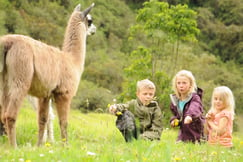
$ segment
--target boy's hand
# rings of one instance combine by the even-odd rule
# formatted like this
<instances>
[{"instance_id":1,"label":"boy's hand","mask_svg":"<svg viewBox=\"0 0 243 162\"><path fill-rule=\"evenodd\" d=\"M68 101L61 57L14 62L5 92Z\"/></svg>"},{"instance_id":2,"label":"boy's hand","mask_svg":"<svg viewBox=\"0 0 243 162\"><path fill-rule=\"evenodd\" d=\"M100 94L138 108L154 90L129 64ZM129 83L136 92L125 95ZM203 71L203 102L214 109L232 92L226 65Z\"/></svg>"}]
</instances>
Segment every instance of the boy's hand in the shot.
<instances>
[{"instance_id":1,"label":"boy's hand","mask_svg":"<svg viewBox=\"0 0 243 162\"><path fill-rule=\"evenodd\" d=\"M190 124L192 122L192 118L190 116L186 116L184 120L184 124Z\"/></svg>"},{"instance_id":2,"label":"boy's hand","mask_svg":"<svg viewBox=\"0 0 243 162\"><path fill-rule=\"evenodd\" d=\"M109 112L113 114L115 114L117 110L117 106L114 104L115 105L111 105L109 108Z\"/></svg>"}]
</instances>

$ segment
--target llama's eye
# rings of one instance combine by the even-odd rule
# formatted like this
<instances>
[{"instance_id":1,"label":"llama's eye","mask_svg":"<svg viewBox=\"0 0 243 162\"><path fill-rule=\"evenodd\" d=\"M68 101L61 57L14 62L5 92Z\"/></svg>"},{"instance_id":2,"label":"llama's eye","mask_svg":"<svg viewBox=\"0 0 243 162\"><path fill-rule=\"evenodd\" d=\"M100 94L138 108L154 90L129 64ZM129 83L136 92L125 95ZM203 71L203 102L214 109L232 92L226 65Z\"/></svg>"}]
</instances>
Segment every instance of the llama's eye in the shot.
<instances>
[{"instance_id":1,"label":"llama's eye","mask_svg":"<svg viewBox=\"0 0 243 162\"><path fill-rule=\"evenodd\" d=\"M88 20L88 26L91 26L92 22L92 20Z\"/></svg>"}]
</instances>

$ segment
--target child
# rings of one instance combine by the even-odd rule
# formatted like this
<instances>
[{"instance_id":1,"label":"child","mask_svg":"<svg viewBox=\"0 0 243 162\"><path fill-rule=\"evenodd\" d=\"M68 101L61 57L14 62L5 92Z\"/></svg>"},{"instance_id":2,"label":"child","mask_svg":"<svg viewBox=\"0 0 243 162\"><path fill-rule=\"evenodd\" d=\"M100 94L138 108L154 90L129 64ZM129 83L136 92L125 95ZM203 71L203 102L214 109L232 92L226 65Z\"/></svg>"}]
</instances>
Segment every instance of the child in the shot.
<instances>
[{"instance_id":1,"label":"child","mask_svg":"<svg viewBox=\"0 0 243 162\"><path fill-rule=\"evenodd\" d=\"M220 86L220 87L215 88L212 95L212 99L211 108L207 114L206 115L205 133L208 135L208 143L213 145L218 144L227 147L231 147L233 146L232 141L232 131L233 127L234 111L235 104L234 102L234 98L232 92L228 87L224 86Z\"/></svg>"},{"instance_id":2,"label":"child","mask_svg":"<svg viewBox=\"0 0 243 162\"><path fill-rule=\"evenodd\" d=\"M203 108L201 99L202 95L202 91L199 87L198 89L197 87L194 76L193 75L190 71L184 70L182 70L177 73L173 79L172 83L172 87L175 93L170 95L171 101L171 103L170 108L174 116L170 118L170 123L172 127L174 127L179 126L180 128L178 137L177 142L183 141L184 142L200 142L200 141L203 136L203 129L204 121L203 112Z\"/></svg>"},{"instance_id":3,"label":"child","mask_svg":"<svg viewBox=\"0 0 243 162\"><path fill-rule=\"evenodd\" d=\"M153 101L156 89L154 83L147 79L136 82L138 83L137 84L137 90L136 94L137 98L130 101L125 104L119 104L111 105L109 109L110 112L116 114L119 112L123 113L127 110L129 110L134 113L135 118L138 123L136 125L137 129L134 131L140 130L137 132L133 134L139 134L139 138L151 140L160 140L160 138L162 130L162 115L161 110L156 101Z\"/></svg>"}]
</instances>

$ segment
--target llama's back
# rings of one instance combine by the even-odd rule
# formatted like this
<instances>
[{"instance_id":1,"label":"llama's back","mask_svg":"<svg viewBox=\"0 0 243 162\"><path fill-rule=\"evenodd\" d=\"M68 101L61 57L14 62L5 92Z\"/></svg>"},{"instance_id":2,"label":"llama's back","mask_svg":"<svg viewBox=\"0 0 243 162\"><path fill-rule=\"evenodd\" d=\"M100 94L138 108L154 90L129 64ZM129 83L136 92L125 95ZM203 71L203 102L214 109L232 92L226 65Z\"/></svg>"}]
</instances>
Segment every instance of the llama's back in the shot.
<instances>
[{"instance_id":1,"label":"llama's back","mask_svg":"<svg viewBox=\"0 0 243 162\"><path fill-rule=\"evenodd\" d=\"M7 75L14 76L18 76L21 82L25 81L25 86L29 88L30 93L36 96L45 96L51 93L51 92L57 85L59 81L60 67L60 56L58 55L63 55L61 51L57 48L48 45L39 41L33 39L27 36L19 35L6 35L0 38L0 48L1 52L0 61L0 72L4 72L4 68L8 69Z\"/></svg>"}]
</instances>

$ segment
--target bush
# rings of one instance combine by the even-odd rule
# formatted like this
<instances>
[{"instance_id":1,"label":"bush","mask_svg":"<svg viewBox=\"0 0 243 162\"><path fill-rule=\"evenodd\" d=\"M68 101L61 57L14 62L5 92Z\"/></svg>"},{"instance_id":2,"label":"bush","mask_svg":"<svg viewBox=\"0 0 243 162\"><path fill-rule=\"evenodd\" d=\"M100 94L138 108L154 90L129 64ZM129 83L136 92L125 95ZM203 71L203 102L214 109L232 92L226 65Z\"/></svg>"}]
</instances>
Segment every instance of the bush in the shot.
<instances>
[{"instance_id":1,"label":"bush","mask_svg":"<svg viewBox=\"0 0 243 162\"><path fill-rule=\"evenodd\" d=\"M73 98L71 106L74 109L79 109L83 112L95 111L98 112L105 112L107 108L107 105L112 102L114 96L111 93L108 89L103 88L99 87L93 83L88 81L82 80L81 80L78 91L75 97Z\"/></svg>"}]
</instances>

